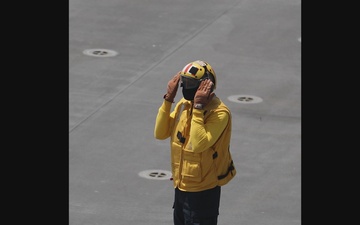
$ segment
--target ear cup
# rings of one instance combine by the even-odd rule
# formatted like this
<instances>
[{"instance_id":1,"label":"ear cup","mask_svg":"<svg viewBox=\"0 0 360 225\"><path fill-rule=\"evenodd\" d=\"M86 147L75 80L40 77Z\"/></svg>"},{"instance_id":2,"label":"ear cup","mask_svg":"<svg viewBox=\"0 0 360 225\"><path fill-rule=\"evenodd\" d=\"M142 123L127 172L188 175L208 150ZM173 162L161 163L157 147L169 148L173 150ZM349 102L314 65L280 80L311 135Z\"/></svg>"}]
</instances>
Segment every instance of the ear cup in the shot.
<instances>
[{"instance_id":1,"label":"ear cup","mask_svg":"<svg viewBox=\"0 0 360 225\"><path fill-rule=\"evenodd\" d=\"M207 70L206 66L204 66L206 77L205 79L210 79L212 81L213 85L212 85L210 93L213 92L215 84L215 79L212 73Z\"/></svg>"}]
</instances>

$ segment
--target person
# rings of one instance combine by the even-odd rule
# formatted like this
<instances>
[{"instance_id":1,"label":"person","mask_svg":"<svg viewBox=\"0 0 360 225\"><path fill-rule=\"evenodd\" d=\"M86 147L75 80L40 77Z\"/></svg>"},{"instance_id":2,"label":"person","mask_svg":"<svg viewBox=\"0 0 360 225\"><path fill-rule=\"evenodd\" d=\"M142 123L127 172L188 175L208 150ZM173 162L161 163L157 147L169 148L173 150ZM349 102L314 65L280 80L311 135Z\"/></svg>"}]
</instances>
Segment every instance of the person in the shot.
<instances>
[{"instance_id":1,"label":"person","mask_svg":"<svg viewBox=\"0 0 360 225\"><path fill-rule=\"evenodd\" d=\"M167 89L163 102L158 111L155 124L154 135L156 139L164 140L170 137L172 177L175 193L173 208L173 220L175 225L216 225L218 221L221 187L226 184L235 176L236 172L230 152L231 124L231 114L229 109L214 93L217 83L216 73L206 61L196 60L188 64L168 82ZM178 89L179 83L182 88L183 97L177 102L173 111L171 112L172 105Z\"/></svg>"}]
</instances>

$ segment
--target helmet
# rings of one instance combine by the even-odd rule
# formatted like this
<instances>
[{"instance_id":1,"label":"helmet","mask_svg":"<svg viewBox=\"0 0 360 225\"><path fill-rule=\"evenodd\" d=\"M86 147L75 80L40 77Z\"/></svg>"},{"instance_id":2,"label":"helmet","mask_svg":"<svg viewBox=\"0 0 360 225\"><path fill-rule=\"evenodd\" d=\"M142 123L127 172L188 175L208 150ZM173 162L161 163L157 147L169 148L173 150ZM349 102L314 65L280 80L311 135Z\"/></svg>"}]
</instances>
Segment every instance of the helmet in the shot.
<instances>
[{"instance_id":1,"label":"helmet","mask_svg":"<svg viewBox=\"0 0 360 225\"><path fill-rule=\"evenodd\" d=\"M216 87L216 75L214 71L210 65L206 62L201 60L198 60L187 64L180 72L182 84L186 89L197 88L202 80L209 79L214 83L213 89L217 88Z\"/></svg>"}]
</instances>

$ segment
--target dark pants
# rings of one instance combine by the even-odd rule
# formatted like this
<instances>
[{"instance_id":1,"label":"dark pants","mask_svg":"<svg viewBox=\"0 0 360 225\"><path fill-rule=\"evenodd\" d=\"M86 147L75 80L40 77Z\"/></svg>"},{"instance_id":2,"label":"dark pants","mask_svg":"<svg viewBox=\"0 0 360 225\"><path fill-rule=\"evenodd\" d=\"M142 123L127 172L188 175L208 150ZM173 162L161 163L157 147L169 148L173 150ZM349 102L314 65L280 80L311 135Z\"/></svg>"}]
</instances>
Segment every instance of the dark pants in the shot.
<instances>
[{"instance_id":1,"label":"dark pants","mask_svg":"<svg viewBox=\"0 0 360 225\"><path fill-rule=\"evenodd\" d=\"M173 215L174 225L217 225L217 220L219 213L219 209L221 189L220 186L215 187L215 188L199 192L186 192L180 191L177 187L175 190L174 213Z\"/></svg>"}]
</instances>

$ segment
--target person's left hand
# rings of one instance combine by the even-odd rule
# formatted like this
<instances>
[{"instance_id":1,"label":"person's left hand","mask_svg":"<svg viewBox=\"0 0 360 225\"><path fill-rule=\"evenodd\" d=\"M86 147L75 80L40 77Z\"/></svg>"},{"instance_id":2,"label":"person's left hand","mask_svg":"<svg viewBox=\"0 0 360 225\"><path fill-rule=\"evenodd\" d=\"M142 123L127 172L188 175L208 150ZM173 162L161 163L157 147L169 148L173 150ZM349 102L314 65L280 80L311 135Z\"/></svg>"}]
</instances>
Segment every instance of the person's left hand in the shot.
<instances>
[{"instance_id":1,"label":"person's left hand","mask_svg":"<svg viewBox=\"0 0 360 225\"><path fill-rule=\"evenodd\" d=\"M211 101L215 94L216 93L211 92L213 84L213 83L210 79L206 79L201 82L196 93L194 97L194 108L201 109L202 109Z\"/></svg>"}]
</instances>

